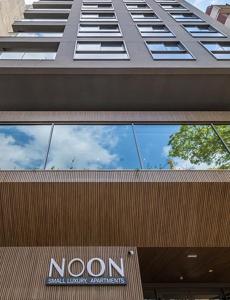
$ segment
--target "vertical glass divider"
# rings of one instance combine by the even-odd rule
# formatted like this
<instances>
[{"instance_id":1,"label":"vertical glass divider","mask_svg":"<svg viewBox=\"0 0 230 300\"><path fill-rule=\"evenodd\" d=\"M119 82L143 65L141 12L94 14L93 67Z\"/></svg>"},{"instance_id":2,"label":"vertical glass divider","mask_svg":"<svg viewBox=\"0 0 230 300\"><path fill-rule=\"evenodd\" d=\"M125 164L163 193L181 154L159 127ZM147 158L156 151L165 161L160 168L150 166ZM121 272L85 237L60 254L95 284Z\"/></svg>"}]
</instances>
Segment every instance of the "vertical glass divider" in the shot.
<instances>
[{"instance_id":1,"label":"vertical glass divider","mask_svg":"<svg viewBox=\"0 0 230 300\"><path fill-rule=\"evenodd\" d=\"M211 126L216 134L219 138L226 149L230 154L230 149L229 148L222 137L221 136L220 134L213 123L211 123Z\"/></svg>"},{"instance_id":2,"label":"vertical glass divider","mask_svg":"<svg viewBox=\"0 0 230 300\"><path fill-rule=\"evenodd\" d=\"M46 156L44 166L44 170L45 170L47 165L49 152L52 138L54 126L54 123L52 123L50 133L48 145Z\"/></svg>"},{"instance_id":3,"label":"vertical glass divider","mask_svg":"<svg viewBox=\"0 0 230 300\"><path fill-rule=\"evenodd\" d=\"M135 131L134 125L132 122L132 129L134 137L136 147L137 151L140 164L142 170L143 168L144 170L144 167L140 151L136 136Z\"/></svg>"}]
</instances>

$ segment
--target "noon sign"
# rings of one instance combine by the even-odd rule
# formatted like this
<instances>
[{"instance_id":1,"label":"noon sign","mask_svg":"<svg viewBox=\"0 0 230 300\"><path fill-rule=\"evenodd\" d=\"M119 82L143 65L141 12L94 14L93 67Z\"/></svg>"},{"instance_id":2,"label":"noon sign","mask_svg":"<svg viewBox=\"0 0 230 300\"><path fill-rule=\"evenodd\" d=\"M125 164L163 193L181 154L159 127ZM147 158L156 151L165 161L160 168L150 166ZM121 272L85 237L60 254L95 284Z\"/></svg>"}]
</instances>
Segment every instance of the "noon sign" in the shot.
<instances>
[{"instance_id":1,"label":"noon sign","mask_svg":"<svg viewBox=\"0 0 230 300\"><path fill-rule=\"evenodd\" d=\"M61 264L58 264L54 258L51 258L50 262L49 271L49 277L46 278L46 285L51 286L61 286L86 285L90 286L101 285L114 285L123 286L127 284L127 280L125 276L124 263L123 257L115 261L114 259L110 258L106 261L100 258L92 258L87 261L84 261L80 258L74 258L67 262L65 258L62 258ZM97 272L93 270L93 264L98 264ZM77 264L79 269L77 272L73 270L73 266ZM58 276L53 276L54 270ZM86 274L86 276L83 275Z\"/></svg>"}]
</instances>

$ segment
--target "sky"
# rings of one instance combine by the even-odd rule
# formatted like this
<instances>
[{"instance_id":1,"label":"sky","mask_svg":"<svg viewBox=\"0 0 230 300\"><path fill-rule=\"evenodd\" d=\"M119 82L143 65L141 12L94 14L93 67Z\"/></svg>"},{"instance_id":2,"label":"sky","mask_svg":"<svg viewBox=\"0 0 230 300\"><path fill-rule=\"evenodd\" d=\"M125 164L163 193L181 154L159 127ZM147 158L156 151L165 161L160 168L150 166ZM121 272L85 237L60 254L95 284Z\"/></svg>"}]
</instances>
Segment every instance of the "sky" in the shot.
<instances>
[{"instance_id":1,"label":"sky","mask_svg":"<svg viewBox=\"0 0 230 300\"><path fill-rule=\"evenodd\" d=\"M198 8L204 11L206 10L206 7L212 4L226 4L226 3L230 4L230 0L186 0ZM35 1L33 0L25 0L26 4L30 4Z\"/></svg>"}]
</instances>

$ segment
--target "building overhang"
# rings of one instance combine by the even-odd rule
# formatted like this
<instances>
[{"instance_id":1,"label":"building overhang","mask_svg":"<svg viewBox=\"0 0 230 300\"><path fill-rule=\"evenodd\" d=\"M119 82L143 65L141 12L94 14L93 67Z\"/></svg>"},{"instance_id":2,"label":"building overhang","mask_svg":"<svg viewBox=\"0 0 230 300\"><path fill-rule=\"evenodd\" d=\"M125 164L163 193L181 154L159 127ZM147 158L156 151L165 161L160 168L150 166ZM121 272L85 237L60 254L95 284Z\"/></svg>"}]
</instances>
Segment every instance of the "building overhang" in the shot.
<instances>
[{"instance_id":1,"label":"building overhang","mask_svg":"<svg viewBox=\"0 0 230 300\"><path fill-rule=\"evenodd\" d=\"M67 110L71 111L78 110L109 110L113 111L118 110L210 110L230 110L229 91L229 85L230 73L229 69L212 70L204 69L147 69L123 69L119 68L115 69L107 68L98 69L92 68L70 68L66 69L58 68L49 68L47 63L47 68L39 68L41 61L34 61L34 68L27 68L17 61L11 62L12 68L8 68L3 66L0 70L0 110Z\"/></svg>"}]
</instances>

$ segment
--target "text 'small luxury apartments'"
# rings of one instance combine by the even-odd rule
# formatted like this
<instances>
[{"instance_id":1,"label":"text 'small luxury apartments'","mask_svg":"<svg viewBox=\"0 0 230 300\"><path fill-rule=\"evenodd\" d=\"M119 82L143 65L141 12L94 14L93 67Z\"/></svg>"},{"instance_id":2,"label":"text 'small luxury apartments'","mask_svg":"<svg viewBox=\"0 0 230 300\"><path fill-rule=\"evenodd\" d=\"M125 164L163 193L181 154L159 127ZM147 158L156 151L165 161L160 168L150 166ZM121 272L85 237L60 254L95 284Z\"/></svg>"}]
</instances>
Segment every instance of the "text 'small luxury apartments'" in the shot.
<instances>
[{"instance_id":1,"label":"text 'small luxury apartments'","mask_svg":"<svg viewBox=\"0 0 230 300\"><path fill-rule=\"evenodd\" d=\"M48 0L41 0L26 8L23 19L13 21L13 32L0 38L0 299L7 300L71 300L216 299L230 299L230 200L230 30L183 0Z\"/></svg>"}]
</instances>

